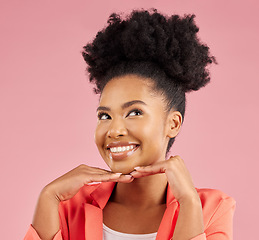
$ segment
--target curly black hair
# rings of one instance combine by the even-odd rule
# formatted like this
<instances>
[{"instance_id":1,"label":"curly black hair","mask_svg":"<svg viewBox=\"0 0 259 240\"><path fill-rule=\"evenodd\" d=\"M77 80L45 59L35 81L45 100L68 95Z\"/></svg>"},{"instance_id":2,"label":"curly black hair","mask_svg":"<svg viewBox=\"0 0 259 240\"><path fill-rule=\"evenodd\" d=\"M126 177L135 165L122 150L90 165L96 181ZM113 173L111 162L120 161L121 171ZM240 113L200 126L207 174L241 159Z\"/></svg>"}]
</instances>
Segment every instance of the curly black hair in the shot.
<instances>
[{"instance_id":1,"label":"curly black hair","mask_svg":"<svg viewBox=\"0 0 259 240\"><path fill-rule=\"evenodd\" d=\"M201 43L197 35L199 29L194 22L194 14L181 17L178 15L166 16L154 9L148 10L133 10L124 21L118 13L110 14L106 27L97 33L93 41L84 46L82 53L84 60L88 65L87 69L90 81L94 83L96 87L94 89L95 93L101 93L108 81L115 77L130 74L134 74L143 77L152 79L155 85L154 90L159 90L162 94L166 96L168 110L173 109L179 111L184 119L186 100L185 92L195 91L203 87L210 81L210 77L207 65L213 63L217 63L215 57L210 55L209 48L206 44ZM167 148L168 153L176 138L170 138Z\"/></svg>"}]
</instances>

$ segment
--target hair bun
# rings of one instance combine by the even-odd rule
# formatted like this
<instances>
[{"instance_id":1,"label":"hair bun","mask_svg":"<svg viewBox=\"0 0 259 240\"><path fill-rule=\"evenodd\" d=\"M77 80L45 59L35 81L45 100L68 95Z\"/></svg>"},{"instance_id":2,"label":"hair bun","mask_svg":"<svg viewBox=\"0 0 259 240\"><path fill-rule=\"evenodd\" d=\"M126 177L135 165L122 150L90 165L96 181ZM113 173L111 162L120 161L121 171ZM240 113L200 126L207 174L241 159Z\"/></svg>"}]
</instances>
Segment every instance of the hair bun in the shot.
<instances>
[{"instance_id":1,"label":"hair bun","mask_svg":"<svg viewBox=\"0 0 259 240\"><path fill-rule=\"evenodd\" d=\"M183 90L186 92L193 90L197 90L206 85L210 80L209 72L206 68L207 64L216 63L215 56L210 56L208 46L200 42L197 36L199 29L194 22L195 15L186 15L182 18L178 15L173 15L169 17L159 14L155 8L150 11L145 10L133 10L131 14L124 20L117 13L112 13L107 22L109 26L98 32L93 42L84 46L83 57L88 65L87 69L90 75L90 81L96 81L102 78L111 67L118 64L123 61L150 61L156 63L166 74L171 80L181 84Z\"/></svg>"}]
</instances>

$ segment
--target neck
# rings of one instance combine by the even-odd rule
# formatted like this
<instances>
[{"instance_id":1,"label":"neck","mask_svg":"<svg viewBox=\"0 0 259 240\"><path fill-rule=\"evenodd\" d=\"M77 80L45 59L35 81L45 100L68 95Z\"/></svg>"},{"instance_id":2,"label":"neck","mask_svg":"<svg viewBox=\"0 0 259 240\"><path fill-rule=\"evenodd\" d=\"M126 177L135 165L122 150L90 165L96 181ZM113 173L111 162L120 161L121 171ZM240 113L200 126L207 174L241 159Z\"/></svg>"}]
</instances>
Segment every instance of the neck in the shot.
<instances>
[{"instance_id":1,"label":"neck","mask_svg":"<svg viewBox=\"0 0 259 240\"><path fill-rule=\"evenodd\" d=\"M146 208L164 204L166 203L166 199L167 179L165 174L156 174L145 177L134 179L134 181L130 183L117 183L117 184L112 197L112 201L121 204L128 206L136 207L141 208Z\"/></svg>"}]
</instances>

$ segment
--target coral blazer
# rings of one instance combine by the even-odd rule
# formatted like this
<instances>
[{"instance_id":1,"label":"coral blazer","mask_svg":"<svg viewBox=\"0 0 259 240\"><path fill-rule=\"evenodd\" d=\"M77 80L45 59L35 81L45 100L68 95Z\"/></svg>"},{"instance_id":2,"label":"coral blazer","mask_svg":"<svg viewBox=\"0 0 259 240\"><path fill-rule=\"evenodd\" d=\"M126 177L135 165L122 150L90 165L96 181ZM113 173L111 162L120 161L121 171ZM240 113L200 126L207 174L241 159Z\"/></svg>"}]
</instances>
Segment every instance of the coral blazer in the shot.
<instances>
[{"instance_id":1,"label":"coral blazer","mask_svg":"<svg viewBox=\"0 0 259 240\"><path fill-rule=\"evenodd\" d=\"M69 200L60 203L59 207L60 225L60 229L56 234L52 240L103 240L103 210L110 197L116 183L110 182L105 182L97 184L84 186L74 197ZM232 240L232 228L233 216L236 204L235 200L219 190L209 189L198 189L196 188L201 200L203 212L205 232L191 239L192 240ZM168 240L172 239L173 234L179 211L179 204L174 197L169 186L167 189L167 198L166 202L167 206L158 230L156 240ZM40 240L40 238L31 224L24 239L25 240Z\"/></svg>"}]
</instances>

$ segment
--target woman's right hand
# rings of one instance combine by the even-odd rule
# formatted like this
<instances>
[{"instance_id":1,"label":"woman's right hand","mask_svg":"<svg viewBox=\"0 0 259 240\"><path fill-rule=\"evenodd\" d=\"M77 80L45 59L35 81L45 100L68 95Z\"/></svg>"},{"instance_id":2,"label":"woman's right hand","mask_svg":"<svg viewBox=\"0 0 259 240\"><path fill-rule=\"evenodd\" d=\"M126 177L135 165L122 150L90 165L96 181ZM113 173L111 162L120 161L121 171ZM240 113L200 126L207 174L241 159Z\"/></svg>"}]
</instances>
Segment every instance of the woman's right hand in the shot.
<instances>
[{"instance_id":1,"label":"woman's right hand","mask_svg":"<svg viewBox=\"0 0 259 240\"><path fill-rule=\"evenodd\" d=\"M48 193L55 197L59 201L63 201L67 200L71 198L78 192L80 188L87 184L98 182L123 182L127 183L132 182L134 178L130 175L123 175L120 173L114 173L100 168L92 167L82 164L68 172L55 180L46 186L45 189Z\"/></svg>"},{"instance_id":2,"label":"woman's right hand","mask_svg":"<svg viewBox=\"0 0 259 240\"><path fill-rule=\"evenodd\" d=\"M123 182L127 183L132 182L134 178L130 175L122 175L119 173L113 173L109 171L102 169L85 165L80 165L72 170L53 181L43 188L39 197L37 205L35 211L33 220L32 225L42 240L51 240L60 229L59 216L58 210L60 202L67 200L71 198L78 192L80 188L87 184L95 182Z\"/></svg>"}]
</instances>

